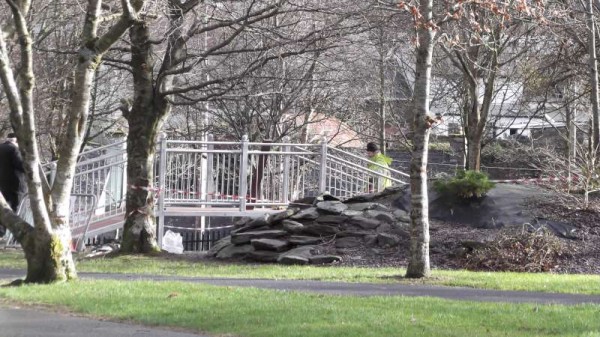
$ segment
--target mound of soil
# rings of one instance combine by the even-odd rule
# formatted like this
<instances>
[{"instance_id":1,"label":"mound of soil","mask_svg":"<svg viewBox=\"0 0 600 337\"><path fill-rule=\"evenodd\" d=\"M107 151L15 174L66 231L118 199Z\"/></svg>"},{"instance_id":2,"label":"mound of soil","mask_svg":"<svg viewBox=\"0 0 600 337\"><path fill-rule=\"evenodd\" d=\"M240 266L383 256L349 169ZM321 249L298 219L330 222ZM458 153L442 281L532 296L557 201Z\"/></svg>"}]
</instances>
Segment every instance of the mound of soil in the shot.
<instances>
[{"instance_id":1,"label":"mound of soil","mask_svg":"<svg viewBox=\"0 0 600 337\"><path fill-rule=\"evenodd\" d=\"M550 230L555 226L561 227L556 233L570 254L562 256L553 272L595 274L600 272L600 197L592 198L588 209L581 209L582 198L578 196L559 194L543 187L500 184L480 202L472 204L451 202L432 192L430 199L430 256L432 268L447 269L463 269L465 264L464 259L457 258L456 252L467 245L482 243L493 240L496 236L511 230L522 231L525 223L538 224L547 223ZM405 267L408 263L409 240L403 240L399 246L391 249L376 249L364 247L353 248L340 252L343 258L341 265L352 266ZM408 211L410 195L406 189L398 194L383 197L376 202ZM561 231L566 231L569 235L561 235Z\"/></svg>"}]
</instances>

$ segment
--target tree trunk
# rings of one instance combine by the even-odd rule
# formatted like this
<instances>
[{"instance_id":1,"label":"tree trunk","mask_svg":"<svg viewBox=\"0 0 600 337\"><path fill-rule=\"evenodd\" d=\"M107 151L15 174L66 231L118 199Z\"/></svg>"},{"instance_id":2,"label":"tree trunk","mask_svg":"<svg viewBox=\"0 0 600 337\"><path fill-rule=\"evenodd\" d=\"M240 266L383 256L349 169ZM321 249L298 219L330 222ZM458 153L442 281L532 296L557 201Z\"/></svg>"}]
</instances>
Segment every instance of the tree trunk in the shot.
<instances>
[{"instance_id":1,"label":"tree trunk","mask_svg":"<svg viewBox=\"0 0 600 337\"><path fill-rule=\"evenodd\" d=\"M28 224L13 212L4 199L0 196L0 222L11 230L23 248L28 264L26 282L46 283L76 278L75 266L71 254L71 233L69 223L69 213L70 199L76 160L85 130L90 98L90 90L96 68L101 61L103 54L118 40L131 24L134 15L127 1L123 1L123 13L120 19L101 36L97 35L98 21L101 15L101 0L88 0L82 35L81 48L77 56L78 62L75 72L75 80L68 117L69 121L67 134L61 145L57 174L54 185L50 188L40 175L38 146L36 141L35 114L33 108L33 94L34 82L32 41L28 29L26 19L29 1L20 2L21 7L9 1L20 46L19 80L17 81L11 69L3 34L0 34L0 78L5 90L10 108L11 123L17 135L28 187L28 196L33 217L33 224Z\"/></svg>"},{"instance_id":2,"label":"tree trunk","mask_svg":"<svg viewBox=\"0 0 600 337\"><path fill-rule=\"evenodd\" d=\"M485 123L481 117L481 107L479 95L479 78L473 75L477 70L471 68L468 73L471 74L470 76L465 76L468 87L467 92L467 100L466 113L467 131L465 134L467 146L467 152L466 165L465 169L469 170L480 171L481 136L479 131L481 123Z\"/></svg>"},{"instance_id":3,"label":"tree trunk","mask_svg":"<svg viewBox=\"0 0 600 337\"><path fill-rule=\"evenodd\" d=\"M599 120L600 116L599 109L600 111L599 103L598 72L596 44L596 26L594 21L593 0L589 0L587 4L587 14L588 36L588 46L589 58L590 76L592 119L593 123L592 132L592 148L595 152L599 149L598 145L600 142L600 122Z\"/></svg>"},{"instance_id":4,"label":"tree trunk","mask_svg":"<svg viewBox=\"0 0 600 337\"><path fill-rule=\"evenodd\" d=\"M480 171L481 166L480 162L481 154L481 150L482 134L475 132L468 137L467 142L467 152L466 169L469 170Z\"/></svg>"},{"instance_id":5,"label":"tree trunk","mask_svg":"<svg viewBox=\"0 0 600 337\"><path fill-rule=\"evenodd\" d=\"M428 193L427 188L427 165L429 134L430 134L429 113L431 74L434 32L432 28L432 0L420 0L419 10L423 17L422 22L417 22L418 43L417 51L415 81L413 103L413 140L412 157L410 169L411 205L410 255L406 274L406 278L420 278L430 276L429 243Z\"/></svg>"},{"instance_id":6,"label":"tree trunk","mask_svg":"<svg viewBox=\"0 0 600 337\"><path fill-rule=\"evenodd\" d=\"M386 126L385 103L385 63L383 46L380 46L379 55L380 56L379 63L379 113L379 135L380 149L381 153L386 154L386 131L385 126Z\"/></svg>"},{"instance_id":7,"label":"tree trunk","mask_svg":"<svg viewBox=\"0 0 600 337\"><path fill-rule=\"evenodd\" d=\"M45 283L75 279L77 275L71 253L71 239L70 230L62 231L62 236L55 232L51 234L41 231L32 231L27 239L21 243L24 251L27 262L27 275L24 282Z\"/></svg>"},{"instance_id":8,"label":"tree trunk","mask_svg":"<svg viewBox=\"0 0 600 337\"><path fill-rule=\"evenodd\" d=\"M33 215L33 224L28 224L15 214L2 196L0 200L0 221L14 233L17 240L23 248L27 262L27 271L26 282L48 283L76 278L76 272L70 249L71 235L67 217L66 227L62 221L52 224L43 190L49 191L48 185L43 185L39 170L39 155L37 146L33 105L33 96L34 82L32 42L25 20L26 10L22 8L12 7L13 15L17 29L21 51L21 62L18 82L11 69L4 38L0 36L0 77L9 101L11 122L13 128L17 134L29 192L30 208Z\"/></svg>"},{"instance_id":9,"label":"tree trunk","mask_svg":"<svg viewBox=\"0 0 600 337\"><path fill-rule=\"evenodd\" d=\"M128 120L130 126L127 141L127 180L130 185L128 189L126 200L126 217L121 251L128 252L146 253L158 250L156 239L156 224L154 212L155 201L154 194L154 162L157 132L152 127L148 127L144 118L134 118ZM143 117L143 115L134 115L133 116Z\"/></svg>"},{"instance_id":10,"label":"tree trunk","mask_svg":"<svg viewBox=\"0 0 600 337\"><path fill-rule=\"evenodd\" d=\"M159 250L156 240L156 222L154 212L154 173L153 169L157 135L162 125L161 110L167 103L156 96L156 90L153 85L153 70L154 62L151 45L148 25L143 22L138 22L131 27L130 32L132 51L131 65L133 70L134 88L134 99L131 111L124 113L130 129L127 138L127 180L130 184L127 194L126 218L124 226L123 241L121 251L128 252L144 253Z\"/></svg>"}]
</instances>

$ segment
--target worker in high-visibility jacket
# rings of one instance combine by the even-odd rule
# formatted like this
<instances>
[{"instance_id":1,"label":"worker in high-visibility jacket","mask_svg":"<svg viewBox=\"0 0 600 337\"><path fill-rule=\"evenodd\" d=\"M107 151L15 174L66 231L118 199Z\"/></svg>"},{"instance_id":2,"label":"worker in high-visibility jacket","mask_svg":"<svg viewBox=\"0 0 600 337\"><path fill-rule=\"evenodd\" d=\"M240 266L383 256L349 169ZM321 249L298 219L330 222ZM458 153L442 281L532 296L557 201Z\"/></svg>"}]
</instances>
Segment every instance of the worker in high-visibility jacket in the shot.
<instances>
[{"instance_id":1,"label":"worker in high-visibility jacket","mask_svg":"<svg viewBox=\"0 0 600 337\"><path fill-rule=\"evenodd\" d=\"M371 142L367 144L367 154L368 158L372 163L367 164L367 168L378 173L379 174L373 174L369 181L369 192L378 192L392 185L392 181L388 178L385 178L390 176L389 165L391 165L392 160L393 159L381 153L377 144Z\"/></svg>"}]
</instances>

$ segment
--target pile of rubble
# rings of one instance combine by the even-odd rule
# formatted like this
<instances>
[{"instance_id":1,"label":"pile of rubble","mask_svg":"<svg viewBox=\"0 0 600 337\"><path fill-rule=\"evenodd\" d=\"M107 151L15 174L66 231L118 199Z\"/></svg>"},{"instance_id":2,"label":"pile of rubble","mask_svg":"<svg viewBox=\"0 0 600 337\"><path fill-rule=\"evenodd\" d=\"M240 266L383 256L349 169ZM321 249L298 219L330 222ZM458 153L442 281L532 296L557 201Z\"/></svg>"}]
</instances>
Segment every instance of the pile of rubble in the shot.
<instances>
[{"instance_id":1,"label":"pile of rubble","mask_svg":"<svg viewBox=\"0 0 600 337\"><path fill-rule=\"evenodd\" d=\"M381 194L350 199L344 202L329 195L324 195L314 198L311 203L293 203L287 210L277 213L267 214L258 218L244 218L237 222L232 234L218 242L209 250L209 255L221 259L243 259L251 261L287 264L325 264L339 262L341 257L335 254L321 254L324 246L333 247L341 254L344 250L363 246L383 249L397 246L403 240L407 240L409 233L409 217L406 212L398 209L393 210L384 205L368 200L376 200ZM395 191L387 191L388 195Z\"/></svg>"}]
</instances>

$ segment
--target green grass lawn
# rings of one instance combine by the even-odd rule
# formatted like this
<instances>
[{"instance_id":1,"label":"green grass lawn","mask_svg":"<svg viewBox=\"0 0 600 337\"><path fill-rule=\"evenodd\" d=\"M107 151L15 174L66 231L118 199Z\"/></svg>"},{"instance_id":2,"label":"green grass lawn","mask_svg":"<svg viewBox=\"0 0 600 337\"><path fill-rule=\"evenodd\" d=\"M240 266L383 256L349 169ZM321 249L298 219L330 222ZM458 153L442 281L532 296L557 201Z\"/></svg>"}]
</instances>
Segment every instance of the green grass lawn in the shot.
<instances>
[{"instance_id":1,"label":"green grass lawn","mask_svg":"<svg viewBox=\"0 0 600 337\"><path fill-rule=\"evenodd\" d=\"M102 272L170 275L200 277L252 278L275 279L304 279L349 282L385 282L389 283L394 282L457 286L503 290L518 290L583 294L600 294L600 275L570 275L539 273L501 273L437 270L433 270L433 277L426 280L412 280L402 279L405 270L397 268L368 268L297 266L286 266L270 264L235 264L201 261L193 261L134 255L124 255L113 258L85 259L78 261L77 266L79 272ZM23 268L27 267L21 251L0 251L0 268Z\"/></svg>"},{"instance_id":2,"label":"green grass lawn","mask_svg":"<svg viewBox=\"0 0 600 337\"><path fill-rule=\"evenodd\" d=\"M428 298L398 297L352 297L321 295L247 288L221 287L178 282L122 281L103 281L97 280L48 285L30 285L8 288L0 288L0 297L5 301L58 306L83 314L154 325L178 327L220 335L231 335L265 337L318 336L339 337L398 336L582 336L587 337L600 336L600 306L588 305L573 306L463 302Z\"/></svg>"}]
</instances>

